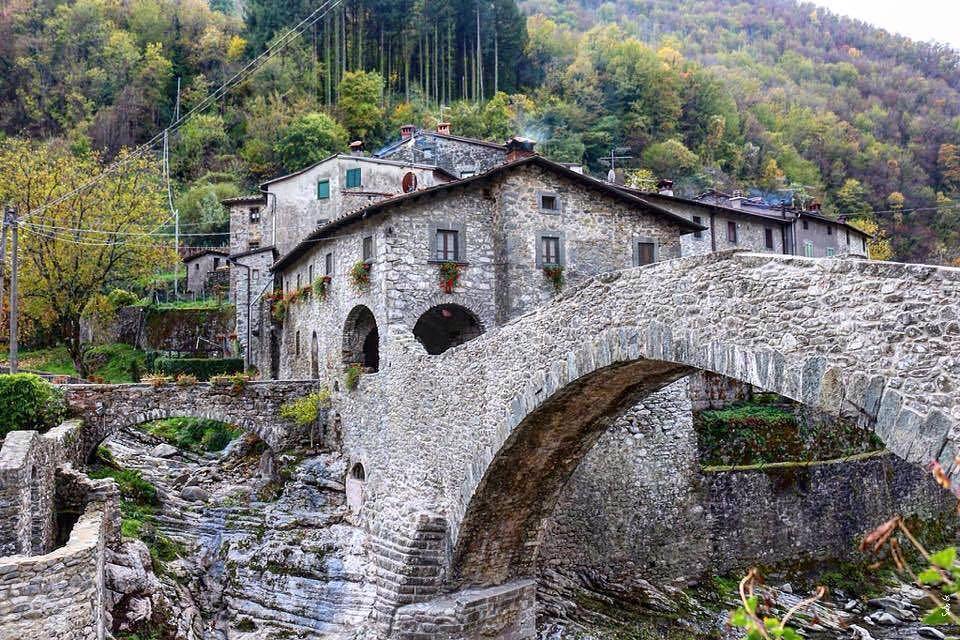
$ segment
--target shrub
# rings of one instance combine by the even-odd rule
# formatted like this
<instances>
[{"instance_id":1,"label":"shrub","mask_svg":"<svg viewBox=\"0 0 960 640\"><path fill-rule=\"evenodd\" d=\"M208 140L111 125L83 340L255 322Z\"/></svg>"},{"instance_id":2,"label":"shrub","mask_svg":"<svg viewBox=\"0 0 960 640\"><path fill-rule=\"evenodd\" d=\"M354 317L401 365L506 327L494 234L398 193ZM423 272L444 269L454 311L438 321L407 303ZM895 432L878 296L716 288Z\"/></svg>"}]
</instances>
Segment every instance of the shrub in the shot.
<instances>
[{"instance_id":1,"label":"shrub","mask_svg":"<svg viewBox=\"0 0 960 640\"><path fill-rule=\"evenodd\" d=\"M329 289L331 282L331 276L325 275L317 278L313 284L313 290L319 301L325 301L329 294Z\"/></svg>"},{"instance_id":2,"label":"shrub","mask_svg":"<svg viewBox=\"0 0 960 640\"><path fill-rule=\"evenodd\" d=\"M155 362L155 366L158 373L174 377L184 375L194 376L198 380L207 381L214 376L242 373L244 368L243 360L236 358L213 359L195 358L183 358L179 359L169 358L158 358Z\"/></svg>"},{"instance_id":3,"label":"shrub","mask_svg":"<svg viewBox=\"0 0 960 640\"><path fill-rule=\"evenodd\" d=\"M139 298L135 293L120 289L114 289L107 297L108 301L115 310L122 307L133 306L139 302Z\"/></svg>"},{"instance_id":4,"label":"shrub","mask_svg":"<svg viewBox=\"0 0 960 640\"><path fill-rule=\"evenodd\" d=\"M44 431L57 425L66 416L66 405L62 392L38 376L31 374L17 374L13 375L0 375L0 438L12 431L23 430Z\"/></svg>"},{"instance_id":5,"label":"shrub","mask_svg":"<svg viewBox=\"0 0 960 640\"><path fill-rule=\"evenodd\" d=\"M195 385L198 382L197 377L189 374L179 374L176 378L176 383L178 386L182 386L186 387Z\"/></svg>"},{"instance_id":6,"label":"shrub","mask_svg":"<svg viewBox=\"0 0 960 640\"><path fill-rule=\"evenodd\" d=\"M179 448L195 452L220 452L234 439L242 433L239 429L227 424L212 420L193 418L172 418L147 424L143 427L147 432Z\"/></svg>"},{"instance_id":7,"label":"shrub","mask_svg":"<svg viewBox=\"0 0 960 640\"><path fill-rule=\"evenodd\" d=\"M346 370L345 385L348 391L352 391L358 386L359 380L362 374L362 367L358 364L351 364Z\"/></svg>"},{"instance_id":8,"label":"shrub","mask_svg":"<svg viewBox=\"0 0 960 640\"><path fill-rule=\"evenodd\" d=\"M552 283L556 292L559 293L562 289L565 281L564 270L563 266L547 266L543 268L544 276Z\"/></svg>"},{"instance_id":9,"label":"shrub","mask_svg":"<svg viewBox=\"0 0 960 640\"><path fill-rule=\"evenodd\" d=\"M319 416L320 410L330 406L330 392L325 388L319 392L311 394L285 404L281 406L279 414L281 418L288 420L301 427L310 425L316 422Z\"/></svg>"}]
</instances>

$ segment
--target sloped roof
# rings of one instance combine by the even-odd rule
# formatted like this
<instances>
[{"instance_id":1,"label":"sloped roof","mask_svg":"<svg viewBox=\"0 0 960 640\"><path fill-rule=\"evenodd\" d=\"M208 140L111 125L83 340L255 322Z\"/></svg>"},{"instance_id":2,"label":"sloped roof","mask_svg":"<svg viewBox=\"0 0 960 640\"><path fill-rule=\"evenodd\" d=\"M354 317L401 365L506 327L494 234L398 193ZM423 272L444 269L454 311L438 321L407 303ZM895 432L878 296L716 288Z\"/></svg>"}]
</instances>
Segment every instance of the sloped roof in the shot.
<instances>
[{"instance_id":1,"label":"sloped roof","mask_svg":"<svg viewBox=\"0 0 960 640\"><path fill-rule=\"evenodd\" d=\"M224 248L206 248L198 251L189 253L183 257L183 262L186 263L207 255L214 255L220 257L225 257L229 256L229 252Z\"/></svg>"},{"instance_id":2,"label":"sloped roof","mask_svg":"<svg viewBox=\"0 0 960 640\"><path fill-rule=\"evenodd\" d=\"M512 170L529 165L535 165L563 176L588 188L598 190L638 208L654 212L668 219L688 232L701 231L706 228L668 210L618 188L614 185L576 172L564 166L537 155L533 155L494 167L488 171L468 178L438 185L425 189L395 196L357 209L327 223L309 235L273 265L272 270L277 271L285 268L301 257L318 241L333 234L337 230L395 207L433 195L445 195L460 187L468 186L485 181Z\"/></svg>"},{"instance_id":3,"label":"sloped roof","mask_svg":"<svg viewBox=\"0 0 960 640\"><path fill-rule=\"evenodd\" d=\"M409 138L401 138L390 143L376 152L373 156L380 157L395 150L410 140L420 137L424 137L429 136L486 147L506 152L507 148L505 144L492 142L474 138L449 134L445 134L434 131L422 130L418 130Z\"/></svg>"},{"instance_id":4,"label":"sloped roof","mask_svg":"<svg viewBox=\"0 0 960 640\"><path fill-rule=\"evenodd\" d=\"M435 165L405 162L386 159L373 156L364 156L336 153L298 171L271 179L260 184L262 190L269 185L289 179L303 174L334 159L342 158L343 159L402 167L407 167L417 169L430 170L439 173L447 178L455 180L458 176L455 176L447 170Z\"/></svg>"}]
</instances>

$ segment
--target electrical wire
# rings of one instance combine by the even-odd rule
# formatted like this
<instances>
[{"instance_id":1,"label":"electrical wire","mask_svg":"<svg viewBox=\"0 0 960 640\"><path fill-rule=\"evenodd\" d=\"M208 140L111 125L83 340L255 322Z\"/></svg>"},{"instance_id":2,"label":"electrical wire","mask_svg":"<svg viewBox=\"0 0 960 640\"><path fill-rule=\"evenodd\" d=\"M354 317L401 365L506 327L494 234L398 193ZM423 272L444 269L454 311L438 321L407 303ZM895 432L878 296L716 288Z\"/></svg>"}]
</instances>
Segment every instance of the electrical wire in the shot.
<instances>
[{"instance_id":1,"label":"electrical wire","mask_svg":"<svg viewBox=\"0 0 960 640\"><path fill-rule=\"evenodd\" d=\"M98 184L108 176L118 171L152 149L172 132L176 131L244 80L258 71L297 37L308 27L318 21L340 5L345 0L326 0L323 4L277 39L260 54L185 114L179 117L166 128L122 158L106 168L95 178L51 201L31 210L20 217L22 221L55 207Z\"/></svg>"}]
</instances>

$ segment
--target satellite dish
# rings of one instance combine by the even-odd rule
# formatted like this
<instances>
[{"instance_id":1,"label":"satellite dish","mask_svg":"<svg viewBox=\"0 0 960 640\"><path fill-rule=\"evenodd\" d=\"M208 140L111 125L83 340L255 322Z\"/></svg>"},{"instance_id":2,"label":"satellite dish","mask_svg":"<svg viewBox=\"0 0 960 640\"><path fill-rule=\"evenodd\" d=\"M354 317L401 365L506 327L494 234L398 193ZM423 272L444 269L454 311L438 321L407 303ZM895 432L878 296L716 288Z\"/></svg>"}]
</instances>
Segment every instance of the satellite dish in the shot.
<instances>
[{"instance_id":1,"label":"satellite dish","mask_svg":"<svg viewBox=\"0 0 960 640\"><path fill-rule=\"evenodd\" d=\"M417 176L413 172L409 172L404 175L402 182L402 189L404 193L411 193L417 189Z\"/></svg>"}]
</instances>

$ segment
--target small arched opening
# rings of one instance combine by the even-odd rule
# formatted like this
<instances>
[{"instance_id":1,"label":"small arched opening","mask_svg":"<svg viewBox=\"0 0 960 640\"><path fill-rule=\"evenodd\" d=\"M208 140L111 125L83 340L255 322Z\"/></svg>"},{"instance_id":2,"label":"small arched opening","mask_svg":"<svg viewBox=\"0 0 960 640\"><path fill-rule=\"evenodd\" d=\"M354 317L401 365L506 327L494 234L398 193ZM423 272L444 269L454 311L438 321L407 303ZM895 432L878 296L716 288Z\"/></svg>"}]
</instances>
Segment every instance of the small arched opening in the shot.
<instances>
[{"instance_id":1,"label":"small arched opening","mask_svg":"<svg viewBox=\"0 0 960 640\"><path fill-rule=\"evenodd\" d=\"M414 335L430 355L439 355L451 348L462 344L479 336L484 333L484 329L478 317L470 310L462 306L454 304L440 304L426 311L418 320L413 331Z\"/></svg>"},{"instance_id":2,"label":"small arched opening","mask_svg":"<svg viewBox=\"0 0 960 640\"><path fill-rule=\"evenodd\" d=\"M319 347L317 334L315 330L312 334L311 343L311 377L315 379L319 378Z\"/></svg>"},{"instance_id":3,"label":"small arched opening","mask_svg":"<svg viewBox=\"0 0 960 640\"><path fill-rule=\"evenodd\" d=\"M368 307L360 305L352 310L348 316L345 324L343 338L343 361L345 365L359 365L368 372L375 372L379 370L379 333L375 317Z\"/></svg>"},{"instance_id":4,"label":"small arched opening","mask_svg":"<svg viewBox=\"0 0 960 640\"><path fill-rule=\"evenodd\" d=\"M347 503L352 513L357 514L359 513L363 505L365 494L365 486L366 474L365 469L362 463L357 462L350 469L346 482L346 491Z\"/></svg>"}]
</instances>

